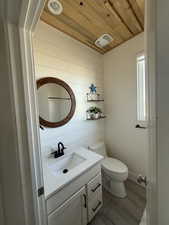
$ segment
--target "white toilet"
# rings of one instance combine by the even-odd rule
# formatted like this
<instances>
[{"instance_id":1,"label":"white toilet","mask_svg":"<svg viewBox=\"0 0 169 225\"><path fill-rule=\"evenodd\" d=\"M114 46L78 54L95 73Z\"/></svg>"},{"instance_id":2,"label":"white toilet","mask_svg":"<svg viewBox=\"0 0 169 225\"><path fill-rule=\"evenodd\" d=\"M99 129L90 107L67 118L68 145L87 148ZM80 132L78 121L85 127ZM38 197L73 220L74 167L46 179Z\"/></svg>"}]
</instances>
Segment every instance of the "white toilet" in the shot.
<instances>
[{"instance_id":1,"label":"white toilet","mask_svg":"<svg viewBox=\"0 0 169 225\"><path fill-rule=\"evenodd\" d=\"M124 182L128 177L128 168L124 163L117 159L110 157L108 157L106 150L105 144L102 142L99 143L95 144L96 145L89 146L89 149L96 152L96 153L100 154L105 157L104 158L102 161L102 165L103 183L103 187L112 194L117 197L122 198L126 197L127 195L125 187Z\"/></svg>"}]
</instances>

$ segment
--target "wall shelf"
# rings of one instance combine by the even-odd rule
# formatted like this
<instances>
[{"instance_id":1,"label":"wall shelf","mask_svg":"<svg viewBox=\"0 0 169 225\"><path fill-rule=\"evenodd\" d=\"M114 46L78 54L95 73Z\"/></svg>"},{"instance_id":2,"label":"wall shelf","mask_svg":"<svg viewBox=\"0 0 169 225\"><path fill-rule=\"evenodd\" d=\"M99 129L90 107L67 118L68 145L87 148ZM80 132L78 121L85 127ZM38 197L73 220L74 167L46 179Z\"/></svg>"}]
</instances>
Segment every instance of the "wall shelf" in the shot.
<instances>
[{"instance_id":1,"label":"wall shelf","mask_svg":"<svg viewBox=\"0 0 169 225\"><path fill-rule=\"evenodd\" d=\"M87 102L104 102L104 100L87 100Z\"/></svg>"},{"instance_id":2,"label":"wall shelf","mask_svg":"<svg viewBox=\"0 0 169 225\"><path fill-rule=\"evenodd\" d=\"M71 100L71 98L61 97L48 97L49 100Z\"/></svg>"},{"instance_id":3,"label":"wall shelf","mask_svg":"<svg viewBox=\"0 0 169 225\"><path fill-rule=\"evenodd\" d=\"M89 121L94 120L98 120L106 118L106 116L103 116L96 119L96 118L85 119L87 120L91 120Z\"/></svg>"}]
</instances>

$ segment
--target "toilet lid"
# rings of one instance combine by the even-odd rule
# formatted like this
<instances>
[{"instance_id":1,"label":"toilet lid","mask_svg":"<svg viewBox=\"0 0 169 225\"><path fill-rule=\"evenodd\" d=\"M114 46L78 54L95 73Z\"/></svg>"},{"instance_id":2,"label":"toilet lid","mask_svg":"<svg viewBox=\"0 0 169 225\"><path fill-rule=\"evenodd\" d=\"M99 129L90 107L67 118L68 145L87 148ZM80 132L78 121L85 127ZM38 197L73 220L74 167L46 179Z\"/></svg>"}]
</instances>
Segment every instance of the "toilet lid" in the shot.
<instances>
[{"instance_id":1,"label":"toilet lid","mask_svg":"<svg viewBox=\"0 0 169 225\"><path fill-rule=\"evenodd\" d=\"M114 158L106 157L102 162L102 166L106 169L113 172L120 173L126 173L128 170L127 166L119 160Z\"/></svg>"}]
</instances>

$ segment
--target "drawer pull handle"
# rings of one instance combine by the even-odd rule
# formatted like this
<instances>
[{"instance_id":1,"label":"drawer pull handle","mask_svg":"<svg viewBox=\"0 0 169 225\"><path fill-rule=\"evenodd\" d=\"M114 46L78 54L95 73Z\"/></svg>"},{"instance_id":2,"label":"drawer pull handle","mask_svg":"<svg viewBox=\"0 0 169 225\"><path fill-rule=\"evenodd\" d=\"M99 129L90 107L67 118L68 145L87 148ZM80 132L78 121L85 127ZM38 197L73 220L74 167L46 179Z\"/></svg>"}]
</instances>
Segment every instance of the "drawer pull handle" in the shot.
<instances>
[{"instance_id":1,"label":"drawer pull handle","mask_svg":"<svg viewBox=\"0 0 169 225\"><path fill-rule=\"evenodd\" d=\"M100 200L95 208L92 208L93 212L97 212L96 211L100 206L102 203Z\"/></svg>"},{"instance_id":2,"label":"drawer pull handle","mask_svg":"<svg viewBox=\"0 0 169 225\"><path fill-rule=\"evenodd\" d=\"M84 200L84 207L87 208L87 199L85 194L83 194Z\"/></svg>"},{"instance_id":3,"label":"drawer pull handle","mask_svg":"<svg viewBox=\"0 0 169 225\"><path fill-rule=\"evenodd\" d=\"M100 182L94 189L90 189L93 191L91 192L95 192L101 185Z\"/></svg>"}]
</instances>

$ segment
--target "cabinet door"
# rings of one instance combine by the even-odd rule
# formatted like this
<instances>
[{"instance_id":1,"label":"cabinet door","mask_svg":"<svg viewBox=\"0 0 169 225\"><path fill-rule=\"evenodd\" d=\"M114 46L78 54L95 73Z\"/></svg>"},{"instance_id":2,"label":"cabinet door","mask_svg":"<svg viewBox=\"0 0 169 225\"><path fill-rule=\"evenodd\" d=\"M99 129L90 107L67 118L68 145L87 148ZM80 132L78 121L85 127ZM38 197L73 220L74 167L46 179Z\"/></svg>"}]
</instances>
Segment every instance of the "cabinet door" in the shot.
<instances>
[{"instance_id":1,"label":"cabinet door","mask_svg":"<svg viewBox=\"0 0 169 225\"><path fill-rule=\"evenodd\" d=\"M82 188L80 191L75 194L52 213L48 216L48 225L86 225L87 223L87 214L86 197L86 193L85 188Z\"/></svg>"},{"instance_id":2,"label":"cabinet door","mask_svg":"<svg viewBox=\"0 0 169 225\"><path fill-rule=\"evenodd\" d=\"M98 192L101 196L102 194L102 179L101 174L98 174L97 176L90 181L87 185L87 189L88 199L93 199L93 198Z\"/></svg>"}]
</instances>

